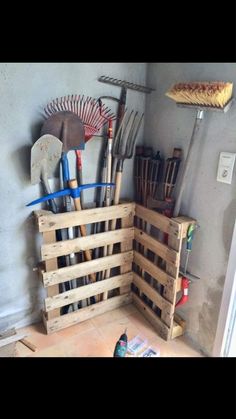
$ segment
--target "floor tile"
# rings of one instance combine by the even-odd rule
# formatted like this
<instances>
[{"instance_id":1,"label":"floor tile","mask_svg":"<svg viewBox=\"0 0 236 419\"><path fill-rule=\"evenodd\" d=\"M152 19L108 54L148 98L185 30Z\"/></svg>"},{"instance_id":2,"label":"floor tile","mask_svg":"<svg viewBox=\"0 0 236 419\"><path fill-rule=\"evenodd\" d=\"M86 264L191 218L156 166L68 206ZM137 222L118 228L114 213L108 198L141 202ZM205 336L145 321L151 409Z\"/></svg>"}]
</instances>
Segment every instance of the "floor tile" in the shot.
<instances>
[{"instance_id":1,"label":"floor tile","mask_svg":"<svg viewBox=\"0 0 236 419\"><path fill-rule=\"evenodd\" d=\"M113 354L115 347L116 343L121 335L124 333L125 329L127 329L127 332L128 340L130 340L139 333L139 331L135 325L131 322L129 320L127 317L123 317L123 318L109 324L102 326L97 329L100 334L104 339L112 352Z\"/></svg>"},{"instance_id":2,"label":"floor tile","mask_svg":"<svg viewBox=\"0 0 236 419\"><path fill-rule=\"evenodd\" d=\"M80 334L70 341L70 348L68 351L68 356L89 357L111 357L112 353L107 343L98 332L98 331L94 329Z\"/></svg>"},{"instance_id":3,"label":"floor tile","mask_svg":"<svg viewBox=\"0 0 236 419\"><path fill-rule=\"evenodd\" d=\"M134 305L129 304L91 319L49 335L46 334L44 326L41 322L18 330L18 332L23 332L28 334L27 339L37 346L37 351L33 352L18 341L16 348L16 357L113 357L114 349L117 341L126 328L129 341L137 335L141 335L148 340L147 345L160 350L160 357L199 357L204 356L194 349L186 336L182 336L167 342L160 338L154 328L138 310Z\"/></svg>"}]
</instances>

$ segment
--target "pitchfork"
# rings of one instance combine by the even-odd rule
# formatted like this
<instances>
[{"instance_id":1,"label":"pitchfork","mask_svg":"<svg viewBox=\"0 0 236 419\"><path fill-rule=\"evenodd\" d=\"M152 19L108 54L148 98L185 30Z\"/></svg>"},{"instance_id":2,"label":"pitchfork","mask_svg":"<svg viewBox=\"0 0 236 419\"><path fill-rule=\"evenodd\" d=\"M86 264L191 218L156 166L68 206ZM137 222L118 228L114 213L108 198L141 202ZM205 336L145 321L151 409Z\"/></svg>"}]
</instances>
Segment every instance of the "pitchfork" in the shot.
<instances>
[{"instance_id":1,"label":"pitchfork","mask_svg":"<svg viewBox=\"0 0 236 419\"><path fill-rule=\"evenodd\" d=\"M126 110L114 140L113 146L112 153L114 160L114 165L116 168L116 179L115 184L116 184L113 204L115 205L119 204L122 177L124 160L132 158L135 142L144 114L138 120L138 112L134 113L133 109L128 117L128 111ZM112 255L113 249L113 244L108 246L106 254L108 255ZM111 221L110 230L115 230L117 220L115 219ZM106 270L104 275L105 279L109 278L110 274L110 269ZM103 295L103 300L107 299L108 294L106 291Z\"/></svg>"}]
</instances>

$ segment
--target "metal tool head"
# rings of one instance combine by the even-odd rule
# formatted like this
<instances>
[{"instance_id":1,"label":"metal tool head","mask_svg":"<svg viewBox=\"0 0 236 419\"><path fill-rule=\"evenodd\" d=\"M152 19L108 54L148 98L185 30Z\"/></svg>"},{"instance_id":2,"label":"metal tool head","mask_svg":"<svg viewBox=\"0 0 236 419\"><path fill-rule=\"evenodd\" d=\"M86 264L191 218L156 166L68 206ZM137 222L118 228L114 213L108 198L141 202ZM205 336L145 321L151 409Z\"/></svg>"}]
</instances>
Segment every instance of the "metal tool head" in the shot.
<instances>
[{"instance_id":1,"label":"metal tool head","mask_svg":"<svg viewBox=\"0 0 236 419\"><path fill-rule=\"evenodd\" d=\"M35 184L40 183L40 181L48 178L57 177L59 164L61 156L62 150L62 143L59 139L52 135L46 134L39 138L34 144L31 149L31 184Z\"/></svg>"},{"instance_id":2,"label":"metal tool head","mask_svg":"<svg viewBox=\"0 0 236 419\"><path fill-rule=\"evenodd\" d=\"M54 99L54 100L46 105L45 110L45 115L48 117L56 113L64 111L68 111L73 113L79 117L84 126L85 134L84 138L86 142L91 139L94 135L98 134L103 126L107 123L107 120L116 117L109 108L104 105L101 106L98 100L91 97L87 97L83 95L78 95L70 95Z\"/></svg>"},{"instance_id":3,"label":"metal tool head","mask_svg":"<svg viewBox=\"0 0 236 419\"><path fill-rule=\"evenodd\" d=\"M128 159L132 158L136 138L143 118L143 114L139 119L138 116L138 112L134 113L133 109L129 114L126 109L122 120L120 126L114 139L113 149L112 153L114 158L117 158L121 160Z\"/></svg>"},{"instance_id":4,"label":"metal tool head","mask_svg":"<svg viewBox=\"0 0 236 419\"><path fill-rule=\"evenodd\" d=\"M48 194L29 203L25 206L30 206L56 198L64 196L71 196L73 199L80 198L81 192L84 190L93 188L104 187L115 187L115 183L93 183L89 184L84 184L79 186L75 188L67 188Z\"/></svg>"},{"instance_id":5,"label":"metal tool head","mask_svg":"<svg viewBox=\"0 0 236 419\"><path fill-rule=\"evenodd\" d=\"M41 129L41 135L50 134L55 136L61 140L63 144L63 151L66 152L70 150L84 150L85 146L85 132L83 123L81 119L74 113L66 110L62 110L54 113L45 121Z\"/></svg>"},{"instance_id":6,"label":"metal tool head","mask_svg":"<svg viewBox=\"0 0 236 419\"><path fill-rule=\"evenodd\" d=\"M98 81L109 84L113 85L127 89L130 89L135 90L142 93L150 93L155 90L155 89L145 86L134 83L128 82L124 80L121 80L114 78L106 76L102 76L98 78Z\"/></svg>"}]
</instances>

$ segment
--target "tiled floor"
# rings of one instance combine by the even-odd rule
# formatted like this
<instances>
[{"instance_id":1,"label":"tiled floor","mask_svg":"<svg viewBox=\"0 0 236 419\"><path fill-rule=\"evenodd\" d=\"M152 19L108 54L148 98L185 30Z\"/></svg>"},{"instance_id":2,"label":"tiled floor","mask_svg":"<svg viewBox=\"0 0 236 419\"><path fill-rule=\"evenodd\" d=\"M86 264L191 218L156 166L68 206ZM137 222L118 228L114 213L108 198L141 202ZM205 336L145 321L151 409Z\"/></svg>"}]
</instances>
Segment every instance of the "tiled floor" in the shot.
<instances>
[{"instance_id":1,"label":"tiled floor","mask_svg":"<svg viewBox=\"0 0 236 419\"><path fill-rule=\"evenodd\" d=\"M17 346L17 357L112 357L116 342L126 327L129 340L138 335L142 335L148 339L148 344L159 351L161 357L201 357L202 355L190 346L185 336L166 342L159 337L153 328L137 310L133 305L128 305L106 313L95 318L47 336L41 323L20 329L19 332L26 332L28 335L27 339L37 346L37 351L33 352L18 341Z\"/></svg>"}]
</instances>

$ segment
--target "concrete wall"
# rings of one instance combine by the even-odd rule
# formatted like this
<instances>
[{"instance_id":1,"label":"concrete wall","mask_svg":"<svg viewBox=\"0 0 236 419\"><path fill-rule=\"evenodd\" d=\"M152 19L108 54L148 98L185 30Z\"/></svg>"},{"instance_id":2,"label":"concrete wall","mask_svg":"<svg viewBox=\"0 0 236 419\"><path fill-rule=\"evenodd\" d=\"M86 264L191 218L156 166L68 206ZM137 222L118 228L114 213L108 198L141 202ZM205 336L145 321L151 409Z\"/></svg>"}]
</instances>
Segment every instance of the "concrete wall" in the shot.
<instances>
[{"instance_id":1,"label":"concrete wall","mask_svg":"<svg viewBox=\"0 0 236 419\"><path fill-rule=\"evenodd\" d=\"M188 181L188 185L184 193L180 214L184 214L197 219L201 229L196 232L192 252L190 256L188 270L202 279L190 285L190 295L189 302L177 311L187 320L188 334L207 354L211 354L216 328L226 271L236 211L236 180L235 169L231 185L216 182L216 176L220 151L236 152L236 105L226 114L210 112L206 113L200 129L198 141L194 145L194 157L191 162L192 166ZM196 111L178 108L172 100L165 96L165 93L171 85L179 81L208 80L220 80L236 82L236 64L220 63L216 64L198 63L153 63L148 65L147 84L157 89L147 99L145 126L145 143L161 151L166 158L171 156L173 147L182 147L185 156L193 128Z\"/></svg>"},{"instance_id":2,"label":"concrete wall","mask_svg":"<svg viewBox=\"0 0 236 419\"><path fill-rule=\"evenodd\" d=\"M54 98L70 94L80 93L85 95L96 97L103 95L111 95L119 97L120 88L97 82L98 76L105 75L144 84L146 79L146 64L142 63L0 63L0 125L1 165L0 178L1 198L0 202L1 220L0 230L1 234L0 285L0 329L13 326L18 327L29 324L39 319L44 291L40 285L37 277L37 273L32 271L39 261L37 234L34 225L31 208L26 208L25 204L41 195L41 189L38 185L32 186L30 182L30 152L32 144L39 138L41 126L43 122L43 107ZM86 149L83 153L84 175L84 182L95 182L99 156L102 144L102 138L94 138L86 145ZM133 198L132 172L133 166L132 161L125 162L124 179L129 179L129 182L123 182L122 189L122 197ZM127 100L127 106L143 112L145 104L145 95L132 91L128 91ZM94 192L86 192L87 201L93 200ZM142 125L137 143L143 138L143 127ZM35 209L41 208L40 204Z\"/></svg>"}]
</instances>

